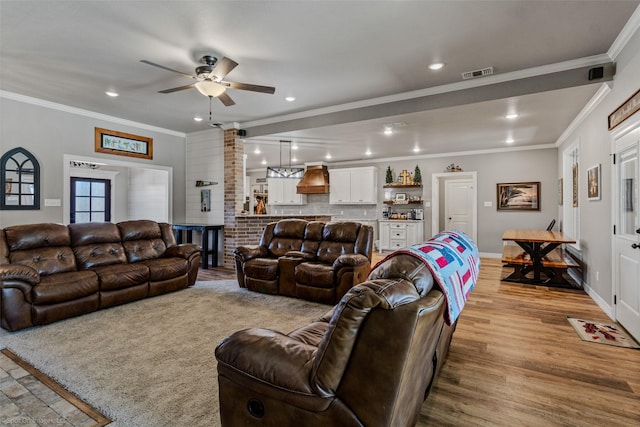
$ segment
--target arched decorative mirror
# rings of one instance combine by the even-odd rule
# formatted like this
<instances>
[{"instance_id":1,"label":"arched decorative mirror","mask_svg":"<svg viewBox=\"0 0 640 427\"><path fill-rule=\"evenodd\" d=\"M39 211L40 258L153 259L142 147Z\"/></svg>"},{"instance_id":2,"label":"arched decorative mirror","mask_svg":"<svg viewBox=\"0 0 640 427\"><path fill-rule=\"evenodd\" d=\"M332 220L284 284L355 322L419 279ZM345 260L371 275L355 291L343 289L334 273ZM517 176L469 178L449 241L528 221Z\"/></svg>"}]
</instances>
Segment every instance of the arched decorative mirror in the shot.
<instances>
[{"instance_id":1,"label":"arched decorative mirror","mask_svg":"<svg viewBox=\"0 0 640 427\"><path fill-rule=\"evenodd\" d=\"M39 164L35 157L28 151L21 147L17 147L4 154L0 159L0 188L3 192L0 198L0 210L35 210L40 209L40 169Z\"/></svg>"}]
</instances>

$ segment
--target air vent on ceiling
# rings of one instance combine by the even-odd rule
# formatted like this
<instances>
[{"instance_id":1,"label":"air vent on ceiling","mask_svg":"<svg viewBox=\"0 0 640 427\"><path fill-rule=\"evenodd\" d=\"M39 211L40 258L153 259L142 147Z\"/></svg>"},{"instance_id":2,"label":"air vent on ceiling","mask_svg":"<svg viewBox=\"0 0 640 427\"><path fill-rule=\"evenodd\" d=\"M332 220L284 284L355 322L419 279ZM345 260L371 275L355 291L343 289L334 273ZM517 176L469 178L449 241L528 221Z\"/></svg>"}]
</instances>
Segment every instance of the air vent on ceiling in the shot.
<instances>
[{"instance_id":1,"label":"air vent on ceiling","mask_svg":"<svg viewBox=\"0 0 640 427\"><path fill-rule=\"evenodd\" d=\"M462 73L462 78L465 79L469 79L487 76L493 74L493 67L488 67L482 69L470 71Z\"/></svg>"}]
</instances>

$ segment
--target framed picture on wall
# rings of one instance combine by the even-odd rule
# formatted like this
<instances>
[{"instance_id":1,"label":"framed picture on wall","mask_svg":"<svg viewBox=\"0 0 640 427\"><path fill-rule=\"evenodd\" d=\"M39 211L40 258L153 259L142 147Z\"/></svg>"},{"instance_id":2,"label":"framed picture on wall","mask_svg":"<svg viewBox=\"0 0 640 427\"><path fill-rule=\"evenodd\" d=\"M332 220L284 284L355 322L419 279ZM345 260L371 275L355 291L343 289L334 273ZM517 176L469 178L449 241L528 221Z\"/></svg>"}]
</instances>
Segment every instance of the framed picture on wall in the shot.
<instances>
[{"instance_id":1,"label":"framed picture on wall","mask_svg":"<svg viewBox=\"0 0 640 427\"><path fill-rule=\"evenodd\" d=\"M588 200L601 200L601 185L600 183L601 179L601 175L600 164L598 164L588 169L587 170L587 190Z\"/></svg>"},{"instance_id":2,"label":"framed picture on wall","mask_svg":"<svg viewBox=\"0 0 640 427\"><path fill-rule=\"evenodd\" d=\"M518 183L497 183L497 211L509 211L513 210L520 211L540 211L540 182L522 182Z\"/></svg>"},{"instance_id":3,"label":"framed picture on wall","mask_svg":"<svg viewBox=\"0 0 640 427\"><path fill-rule=\"evenodd\" d=\"M146 137L120 132L105 129L96 127L95 132L94 148L96 152L148 159L153 159L153 139Z\"/></svg>"}]
</instances>

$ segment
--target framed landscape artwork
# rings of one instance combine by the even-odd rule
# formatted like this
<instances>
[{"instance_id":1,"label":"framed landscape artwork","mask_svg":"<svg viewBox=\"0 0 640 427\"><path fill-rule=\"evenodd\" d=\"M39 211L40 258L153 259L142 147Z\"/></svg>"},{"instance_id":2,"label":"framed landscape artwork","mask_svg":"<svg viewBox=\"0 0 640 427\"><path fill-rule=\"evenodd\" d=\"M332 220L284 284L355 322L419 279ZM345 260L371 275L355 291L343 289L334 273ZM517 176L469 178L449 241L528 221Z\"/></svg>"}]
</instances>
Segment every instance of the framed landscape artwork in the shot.
<instances>
[{"instance_id":1,"label":"framed landscape artwork","mask_svg":"<svg viewBox=\"0 0 640 427\"><path fill-rule=\"evenodd\" d=\"M497 183L497 210L502 211L540 211L540 182L523 182L519 183Z\"/></svg>"},{"instance_id":2,"label":"framed landscape artwork","mask_svg":"<svg viewBox=\"0 0 640 427\"><path fill-rule=\"evenodd\" d=\"M587 170L587 186L588 200L601 200L601 187L600 183L601 179L600 164L592 167Z\"/></svg>"}]
</instances>

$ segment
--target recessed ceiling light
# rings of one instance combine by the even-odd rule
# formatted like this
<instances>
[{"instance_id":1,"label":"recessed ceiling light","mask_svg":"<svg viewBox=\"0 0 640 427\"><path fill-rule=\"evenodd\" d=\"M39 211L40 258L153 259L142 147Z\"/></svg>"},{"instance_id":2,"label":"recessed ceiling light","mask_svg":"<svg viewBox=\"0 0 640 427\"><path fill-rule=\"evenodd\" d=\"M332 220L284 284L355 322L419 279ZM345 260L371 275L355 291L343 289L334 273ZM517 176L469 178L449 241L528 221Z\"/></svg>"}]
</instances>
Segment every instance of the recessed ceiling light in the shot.
<instances>
[{"instance_id":1,"label":"recessed ceiling light","mask_svg":"<svg viewBox=\"0 0 640 427\"><path fill-rule=\"evenodd\" d=\"M387 135L391 135L393 132L393 127L390 125L385 125L384 130L384 134Z\"/></svg>"},{"instance_id":2,"label":"recessed ceiling light","mask_svg":"<svg viewBox=\"0 0 640 427\"><path fill-rule=\"evenodd\" d=\"M294 157L290 160L293 162L297 162L297 158Z\"/></svg>"},{"instance_id":3,"label":"recessed ceiling light","mask_svg":"<svg viewBox=\"0 0 640 427\"><path fill-rule=\"evenodd\" d=\"M259 148L257 146L254 151L254 154L260 154L261 152Z\"/></svg>"},{"instance_id":4,"label":"recessed ceiling light","mask_svg":"<svg viewBox=\"0 0 640 427\"><path fill-rule=\"evenodd\" d=\"M299 147L295 144L294 143L291 147L292 150L297 150L298 148Z\"/></svg>"},{"instance_id":5,"label":"recessed ceiling light","mask_svg":"<svg viewBox=\"0 0 640 427\"><path fill-rule=\"evenodd\" d=\"M428 68L433 71L439 70L443 68L445 64L441 62L436 62L429 65Z\"/></svg>"},{"instance_id":6,"label":"recessed ceiling light","mask_svg":"<svg viewBox=\"0 0 640 427\"><path fill-rule=\"evenodd\" d=\"M104 93L110 97L116 97L120 95L116 92L112 91L107 91Z\"/></svg>"},{"instance_id":7,"label":"recessed ceiling light","mask_svg":"<svg viewBox=\"0 0 640 427\"><path fill-rule=\"evenodd\" d=\"M197 116L195 118L194 116L194 121L200 122L204 120L202 119L204 118Z\"/></svg>"},{"instance_id":8,"label":"recessed ceiling light","mask_svg":"<svg viewBox=\"0 0 640 427\"><path fill-rule=\"evenodd\" d=\"M365 155L369 156L373 154L372 153L370 149L367 149L365 153Z\"/></svg>"},{"instance_id":9,"label":"recessed ceiling light","mask_svg":"<svg viewBox=\"0 0 640 427\"><path fill-rule=\"evenodd\" d=\"M325 159L329 160L330 159L333 157L329 154L328 153L325 157Z\"/></svg>"},{"instance_id":10,"label":"recessed ceiling light","mask_svg":"<svg viewBox=\"0 0 640 427\"><path fill-rule=\"evenodd\" d=\"M295 101L296 98L292 96L287 96L285 99L286 101L291 102Z\"/></svg>"},{"instance_id":11,"label":"recessed ceiling light","mask_svg":"<svg viewBox=\"0 0 640 427\"><path fill-rule=\"evenodd\" d=\"M505 142L508 144L510 144L514 143L514 139L512 138L507 138Z\"/></svg>"},{"instance_id":12,"label":"recessed ceiling light","mask_svg":"<svg viewBox=\"0 0 640 427\"><path fill-rule=\"evenodd\" d=\"M519 115L516 113L510 113L504 116L506 117L504 118L511 119L511 120L517 118Z\"/></svg>"},{"instance_id":13,"label":"recessed ceiling light","mask_svg":"<svg viewBox=\"0 0 640 427\"><path fill-rule=\"evenodd\" d=\"M267 163L267 162L264 158L261 163L262 165L266 165Z\"/></svg>"},{"instance_id":14,"label":"recessed ceiling light","mask_svg":"<svg viewBox=\"0 0 640 427\"><path fill-rule=\"evenodd\" d=\"M414 147L413 150L414 153L416 153L420 152L420 148L418 147Z\"/></svg>"}]
</instances>

